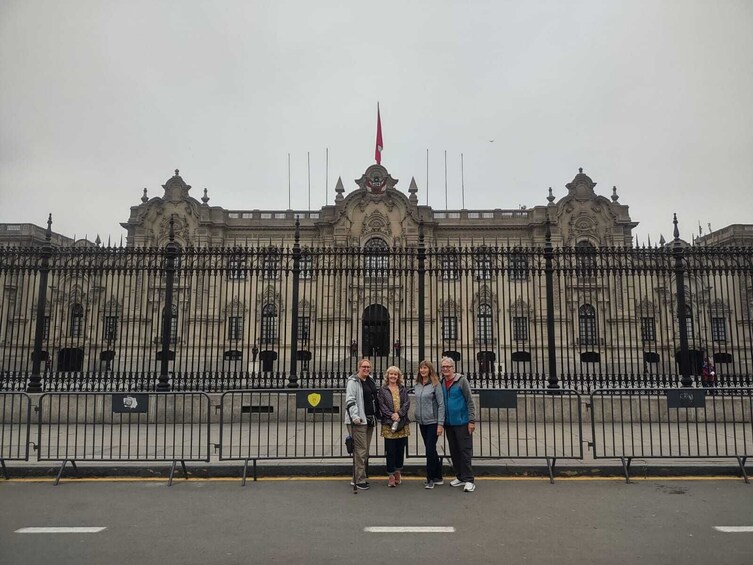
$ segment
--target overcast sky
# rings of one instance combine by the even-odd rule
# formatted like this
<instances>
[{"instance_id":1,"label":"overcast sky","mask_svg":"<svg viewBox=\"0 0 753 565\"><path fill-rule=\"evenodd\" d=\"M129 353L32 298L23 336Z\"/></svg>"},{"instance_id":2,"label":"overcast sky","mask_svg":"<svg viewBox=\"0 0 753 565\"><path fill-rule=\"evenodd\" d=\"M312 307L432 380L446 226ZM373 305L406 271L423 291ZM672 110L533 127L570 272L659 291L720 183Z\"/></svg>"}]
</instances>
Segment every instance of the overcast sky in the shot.
<instances>
[{"instance_id":1,"label":"overcast sky","mask_svg":"<svg viewBox=\"0 0 753 565\"><path fill-rule=\"evenodd\" d=\"M427 202L436 209L460 209L464 184L465 208L513 208L545 204L549 186L559 199L580 167L598 183L597 193L610 197L613 185L636 222L638 240L671 238L673 211L678 213L682 238L730 224L753 222L753 0L428 1L152 0L1 0L0 5L0 222L31 222L42 226L52 211L55 231L71 235L120 239L130 206L139 204L144 186L154 198L177 167L197 200L208 187L210 204L236 210L288 208L288 157L290 153L292 208L315 209L334 201L334 185L341 176L348 192L373 160L377 100L380 104L385 148L382 162L405 192L415 176L421 205ZM448 204L445 200L444 151L447 155ZM329 148L328 187L324 153ZM307 151L310 155L310 194L308 188Z\"/></svg>"}]
</instances>

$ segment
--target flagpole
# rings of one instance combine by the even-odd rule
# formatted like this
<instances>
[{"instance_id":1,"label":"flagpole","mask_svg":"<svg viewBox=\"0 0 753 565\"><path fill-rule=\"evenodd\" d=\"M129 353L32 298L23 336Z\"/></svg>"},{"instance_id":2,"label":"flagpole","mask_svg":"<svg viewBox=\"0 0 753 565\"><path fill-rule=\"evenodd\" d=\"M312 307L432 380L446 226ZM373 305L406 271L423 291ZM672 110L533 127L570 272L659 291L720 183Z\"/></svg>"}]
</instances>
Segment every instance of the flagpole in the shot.
<instances>
[{"instance_id":1,"label":"flagpole","mask_svg":"<svg viewBox=\"0 0 753 565\"><path fill-rule=\"evenodd\" d=\"M447 152L445 149L444 154L444 173L445 195L445 209L448 210L448 201L447 178Z\"/></svg>"},{"instance_id":2,"label":"flagpole","mask_svg":"<svg viewBox=\"0 0 753 565\"><path fill-rule=\"evenodd\" d=\"M307 169L308 191L308 209L310 212L311 208L311 191L310 168L310 152L307 152Z\"/></svg>"},{"instance_id":3,"label":"flagpole","mask_svg":"<svg viewBox=\"0 0 753 565\"><path fill-rule=\"evenodd\" d=\"M426 152L426 204L428 207L429 203L429 192L428 194L429 188L429 150L427 147Z\"/></svg>"},{"instance_id":4,"label":"flagpole","mask_svg":"<svg viewBox=\"0 0 753 565\"><path fill-rule=\"evenodd\" d=\"M328 148L325 148L325 205L327 205L328 201Z\"/></svg>"},{"instance_id":5,"label":"flagpole","mask_svg":"<svg viewBox=\"0 0 753 565\"><path fill-rule=\"evenodd\" d=\"M292 209L291 206L291 172L290 157L290 153L288 153L288 209Z\"/></svg>"},{"instance_id":6,"label":"flagpole","mask_svg":"<svg viewBox=\"0 0 753 565\"><path fill-rule=\"evenodd\" d=\"M464 166L463 153L461 153L461 193L462 205L462 209L465 209L464 192Z\"/></svg>"}]
</instances>

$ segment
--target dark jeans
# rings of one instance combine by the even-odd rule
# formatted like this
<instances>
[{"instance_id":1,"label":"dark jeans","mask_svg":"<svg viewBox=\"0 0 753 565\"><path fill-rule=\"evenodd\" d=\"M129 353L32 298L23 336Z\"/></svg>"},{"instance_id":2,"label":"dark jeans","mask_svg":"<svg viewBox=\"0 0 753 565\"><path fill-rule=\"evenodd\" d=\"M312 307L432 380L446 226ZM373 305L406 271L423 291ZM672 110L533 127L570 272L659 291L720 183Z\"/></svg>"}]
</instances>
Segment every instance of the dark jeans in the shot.
<instances>
[{"instance_id":1,"label":"dark jeans","mask_svg":"<svg viewBox=\"0 0 753 565\"><path fill-rule=\"evenodd\" d=\"M455 426L450 426L445 424L444 428L450 452L454 473L459 480L466 482L474 482L474 477L471 465L473 450L473 444L472 435L468 430L468 425L466 424Z\"/></svg>"},{"instance_id":2,"label":"dark jeans","mask_svg":"<svg viewBox=\"0 0 753 565\"><path fill-rule=\"evenodd\" d=\"M419 428L422 435L425 447L427 463L426 464L426 477L427 481L442 480L442 470L439 456L437 452L437 445L438 439L437 432L438 424L434 423L435 424L419 425Z\"/></svg>"},{"instance_id":3,"label":"dark jeans","mask_svg":"<svg viewBox=\"0 0 753 565\"><path fill-rule=\"evenodd\" d=\"M385 439L384 441L386 461L386 466L388 474L392 474L397 470L401 470L404 464L404 457L408 438L392 439Z\"/></svg>"}]
</instances>

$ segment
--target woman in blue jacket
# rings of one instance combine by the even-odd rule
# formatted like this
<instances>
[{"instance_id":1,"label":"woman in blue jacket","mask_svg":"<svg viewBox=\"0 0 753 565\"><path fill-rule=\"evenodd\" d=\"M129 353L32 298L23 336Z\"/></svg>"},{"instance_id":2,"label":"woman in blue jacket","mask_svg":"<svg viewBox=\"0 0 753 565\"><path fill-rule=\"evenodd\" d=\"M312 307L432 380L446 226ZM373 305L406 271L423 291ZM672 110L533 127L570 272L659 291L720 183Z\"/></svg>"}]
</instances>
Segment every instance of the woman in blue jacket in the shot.
<instances>
[{"instance_id":1,"label":"woman in blue jacket","mask_svg":"<svg viewBox=\"0 0 753 565\"><path fill-rule=\"evenodd\" d=\"M445 423L444 428L456 477L450 484L454 487L463 486L465 492L473 492L475 488L474 476L471 464L473 452L473 440L472 435L475 429L476 412L470 386L466 377L455 373L455 364L453 358L443 357L440 366L443 378L443 390L445 405Z\"/></svg>"}]
</instances>

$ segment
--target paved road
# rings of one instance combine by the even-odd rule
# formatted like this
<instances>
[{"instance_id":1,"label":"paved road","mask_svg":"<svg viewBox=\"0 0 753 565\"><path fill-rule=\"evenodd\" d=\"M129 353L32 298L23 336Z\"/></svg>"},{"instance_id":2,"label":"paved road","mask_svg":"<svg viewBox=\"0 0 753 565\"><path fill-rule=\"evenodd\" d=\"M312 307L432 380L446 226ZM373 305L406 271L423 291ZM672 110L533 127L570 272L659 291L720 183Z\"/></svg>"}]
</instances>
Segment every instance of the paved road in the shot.
<instances>
[{"instance_id":1,"label":"paved road","mask_svg":"<svg viewBox=\"0 0 753 565\"><path fill-rule=\"evenodd\" d=\"M165 482L67 481L56 487L47 482L0 481L0 564L110 564L318 563L379 564L517 563L556 564L621 563L748 564L753 554L753 532L722 533L713 526L753 526L753 487L739 479L673 480L641 480L629 485L619 480L559 480L552 486L546 480L480 479L476 492L467 494L446 485L427 492L416 479L393 490L380 485L354 496L345 479L264 480L241 487L239 481L183 480L168 488ZM453 533L372 533L364 530L373 526L439 526L455 528ZM15 533L23 527L106 527L98 533Z\"/></svg>"}]
</instances>

